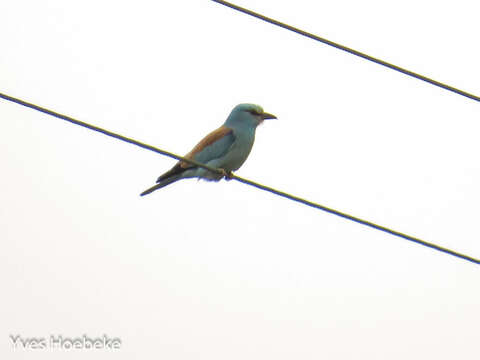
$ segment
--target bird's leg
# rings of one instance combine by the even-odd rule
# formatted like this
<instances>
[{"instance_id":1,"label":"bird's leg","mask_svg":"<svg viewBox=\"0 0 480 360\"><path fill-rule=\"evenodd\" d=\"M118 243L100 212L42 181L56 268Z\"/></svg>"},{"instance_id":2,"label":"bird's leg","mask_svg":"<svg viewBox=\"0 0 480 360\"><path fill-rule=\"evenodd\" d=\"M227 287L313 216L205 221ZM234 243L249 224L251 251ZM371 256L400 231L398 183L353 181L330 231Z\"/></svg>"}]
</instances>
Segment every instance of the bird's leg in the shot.
<instances>
[{"instance_id":1,"label":"bird's leg","mask_svg":"<svg viewBox=\"0 0 480 360\"><path fill-rule=\"evenodd\" d=\"M232 179L233 178L233 174L232 171L226 171L226 170L222 168L218 169L222 172L222 176L228 181Z\"/></svg>"}]
</instances>

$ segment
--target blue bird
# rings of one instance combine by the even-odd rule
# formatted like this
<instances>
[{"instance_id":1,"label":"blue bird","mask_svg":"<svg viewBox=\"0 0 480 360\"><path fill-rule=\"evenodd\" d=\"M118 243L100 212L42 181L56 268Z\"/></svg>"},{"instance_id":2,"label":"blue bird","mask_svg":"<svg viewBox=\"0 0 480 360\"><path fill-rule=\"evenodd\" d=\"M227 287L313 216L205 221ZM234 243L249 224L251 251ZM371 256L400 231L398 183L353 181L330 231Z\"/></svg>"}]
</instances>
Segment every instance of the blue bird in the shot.
<instances>
[{"instance_id":1,"label":"blue bird","mask_svg":"<svg viewBox=\"0 0 480 360\"><path fill-rule=\"evenodd\" d=\"M157 184L146 190L139 195L143 196L181 179L190 178L200 178L212 181L218 181L224 177L228 179L231 175L231 172L239 169L246 160L249 155L253 145L257 126L267 119L276 119L276 116L265 112L261 106L247 103L236 105L223 125L209 134L196 145L185 157L221 170L223 174L218 174L182 161L178 161L174 167L162 175L157 180Z\"/></svg>"}]
</instances>

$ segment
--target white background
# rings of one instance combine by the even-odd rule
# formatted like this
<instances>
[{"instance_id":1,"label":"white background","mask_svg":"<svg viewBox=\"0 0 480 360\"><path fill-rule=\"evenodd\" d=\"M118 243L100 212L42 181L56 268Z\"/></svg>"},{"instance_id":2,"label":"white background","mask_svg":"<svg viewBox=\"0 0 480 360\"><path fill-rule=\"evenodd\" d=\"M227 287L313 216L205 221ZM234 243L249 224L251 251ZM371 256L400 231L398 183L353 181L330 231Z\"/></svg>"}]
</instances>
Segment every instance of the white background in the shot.
<instances>
[{"instance_id":1,"label":"white background","mask_svg":"<svg viewBox=\"0 0 480 360\"><path fill-rule=\"evenodd\" d=\"M479 350L480 287L479 266L235 182L210 183L186 179L143 198L137 195L174 164L173 160L2 100L0 104L1 174L0 257L0 358L5 359L155 358L160 359L475 359ZM0 91L182 155L207 133L222 124L233 106L241 102L256 102L280 119L260 126L251 156L237 174L476 257L480 257L478 218L480 170L479 161L480 104L208 1L18 1L0 3ZM278 1L237 1L238 4L473 93L480 94L479 5L474 1ZM9 335L40 338L53 334L68 337L107 335L122 338L121 351L14 350Z\"/></svg>"}]
</instances>

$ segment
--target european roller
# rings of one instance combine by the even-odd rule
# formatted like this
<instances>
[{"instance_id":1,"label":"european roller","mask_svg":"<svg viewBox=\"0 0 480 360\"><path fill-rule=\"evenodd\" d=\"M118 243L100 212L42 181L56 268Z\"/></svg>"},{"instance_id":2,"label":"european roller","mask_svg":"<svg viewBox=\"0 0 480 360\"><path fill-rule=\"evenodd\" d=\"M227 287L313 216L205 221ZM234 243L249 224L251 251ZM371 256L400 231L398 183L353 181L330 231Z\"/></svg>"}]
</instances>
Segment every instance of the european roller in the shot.
<instances>
[{"instance_id":1,"label":"european roller","mask_svg":"<svg viewBox=\"0 0 480 360\"><path fill-rule=\"evenodd\" d=\"M173 168L162 175L156 180L157 184L141 193L141 197L181 179L192 178L199 178L214 181L218 181L224 177L228 179L231 175L231 172L239 169L246 160L250 153L255 139L255 133L257 126L267 119L276 119L276 116L265 112L261 106L247 103L235 106L223 125L209 134L198 143L185 157L207 165L211 167L220 169L222 173L218 174L182 161L178 161Z\"/></svg>"}]
</instances>

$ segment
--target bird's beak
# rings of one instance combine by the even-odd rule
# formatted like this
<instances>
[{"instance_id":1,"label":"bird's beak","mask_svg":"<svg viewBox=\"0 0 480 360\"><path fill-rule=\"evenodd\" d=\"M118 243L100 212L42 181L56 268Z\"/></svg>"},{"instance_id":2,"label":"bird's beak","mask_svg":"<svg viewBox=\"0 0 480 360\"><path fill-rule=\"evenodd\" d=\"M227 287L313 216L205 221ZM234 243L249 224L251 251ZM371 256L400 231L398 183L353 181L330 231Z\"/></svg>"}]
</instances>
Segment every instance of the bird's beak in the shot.
<instances>
[{"instance_id":1,"label":"bird's beak","mask_svg":"<svg viewBox=\"0 0 480 360\"><path fill-rule=\"evenodd\" d=\"M277 117L275 115L264 112L262 115L261 114L263 120L270 119L277 119Z\"/></svg>"}]
</instances>

